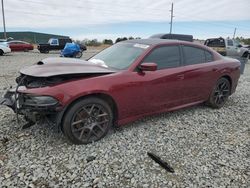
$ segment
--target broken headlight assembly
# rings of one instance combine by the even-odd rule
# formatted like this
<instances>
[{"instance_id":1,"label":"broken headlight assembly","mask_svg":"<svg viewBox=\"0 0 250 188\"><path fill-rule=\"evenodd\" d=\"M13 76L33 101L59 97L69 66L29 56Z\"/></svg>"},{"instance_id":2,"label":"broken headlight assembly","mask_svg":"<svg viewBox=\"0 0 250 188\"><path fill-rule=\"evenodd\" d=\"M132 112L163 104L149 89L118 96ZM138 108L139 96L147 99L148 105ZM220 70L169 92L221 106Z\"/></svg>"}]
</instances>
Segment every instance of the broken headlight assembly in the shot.
<instances>
[{"instance_id":1,"label":"broken headlight assembly","mask_svg":"<svg viewBox=\"0 0 250 188\"><path fill-rule=\"evenodd\" d=\"M58 104L58 100L57 100L54 98L50 96L39 96L27 94L24 94L23 97L22 101L19 102L21 102L23 106L27 106L40 107L49 107L54 106Z\"/></svg>"}]
</instances>

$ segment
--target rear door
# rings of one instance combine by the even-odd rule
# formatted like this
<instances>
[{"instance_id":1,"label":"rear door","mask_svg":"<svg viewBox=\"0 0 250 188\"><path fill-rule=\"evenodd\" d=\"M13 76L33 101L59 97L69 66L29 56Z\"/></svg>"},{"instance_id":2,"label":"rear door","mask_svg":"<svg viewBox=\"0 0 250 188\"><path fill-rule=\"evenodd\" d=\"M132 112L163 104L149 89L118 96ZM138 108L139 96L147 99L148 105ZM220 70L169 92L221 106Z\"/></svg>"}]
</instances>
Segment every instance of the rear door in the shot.
<instances>
[{"instance_id":1,"label":"rear door","mask_svg":"<svg viewBox=\"0 0 250 188\"><path fill-rule=\"evenodd\" d=\"M217 70L215 64L217 64L213 62L213 55L208 51L194 46L182 45L184 60L184 64L185 72L184 70L183 90L182 90L184 98L183 98L186 104L196 102L203 100L206 100L208 96L210 93L212 85L214 82L215 77L214 75Z\"/></svg>"}]
</instances>

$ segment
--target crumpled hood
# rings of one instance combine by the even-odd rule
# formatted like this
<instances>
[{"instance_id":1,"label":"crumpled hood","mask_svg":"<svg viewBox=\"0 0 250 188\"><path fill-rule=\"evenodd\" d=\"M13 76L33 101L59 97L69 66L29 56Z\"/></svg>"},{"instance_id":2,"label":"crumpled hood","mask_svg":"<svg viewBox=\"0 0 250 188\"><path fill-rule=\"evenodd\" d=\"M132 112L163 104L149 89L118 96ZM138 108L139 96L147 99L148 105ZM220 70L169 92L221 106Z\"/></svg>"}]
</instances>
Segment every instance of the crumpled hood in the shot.
<instances>
[{"instance_id":1,"label":"crumpled hood","mask_svg":"<svg viewBox=\"0 0 250 188\"><path fill-rule=\"evenodd\" d=\"M60 75L79 74L85 74L83 73L89 74L94 73L92 74L101 73L112 73L116 72L115 70L111 69L98 65L96 65L87 61L77 59L65 58L47 58L29 67L24 68L20 70L20 73L26 75L36 77L47 77Z\"/></svg>"}]
</instances>

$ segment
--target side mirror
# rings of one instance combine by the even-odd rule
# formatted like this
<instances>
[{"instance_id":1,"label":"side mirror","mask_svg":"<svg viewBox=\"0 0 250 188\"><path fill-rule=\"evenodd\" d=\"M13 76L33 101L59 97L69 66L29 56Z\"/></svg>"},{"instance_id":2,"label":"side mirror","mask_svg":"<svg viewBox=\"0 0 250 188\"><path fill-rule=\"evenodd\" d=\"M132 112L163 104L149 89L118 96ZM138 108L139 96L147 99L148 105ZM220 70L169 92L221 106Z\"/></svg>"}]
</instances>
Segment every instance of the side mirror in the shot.
<instances>
[{"instance_id":1,"label":"side mirror","mask_svg":"<svg viewBox=\"0 0 250 188\"><path fill-rule=\"evenodd\" d=\"M236 46L240 48L243 46L240 44L238 45Z\"/></svg>"},{"instance_id":2,"label":"side mirror","mask_svg":"<svg viewBox=\"0 0 250 188\"><path fill-rule=\"evenodd\" d=\"M143 63L139 66L139 70L143 71L141 72L146 71L156 71L157 69L157 64L155 63Z\"/></svg>"}]
</instances>

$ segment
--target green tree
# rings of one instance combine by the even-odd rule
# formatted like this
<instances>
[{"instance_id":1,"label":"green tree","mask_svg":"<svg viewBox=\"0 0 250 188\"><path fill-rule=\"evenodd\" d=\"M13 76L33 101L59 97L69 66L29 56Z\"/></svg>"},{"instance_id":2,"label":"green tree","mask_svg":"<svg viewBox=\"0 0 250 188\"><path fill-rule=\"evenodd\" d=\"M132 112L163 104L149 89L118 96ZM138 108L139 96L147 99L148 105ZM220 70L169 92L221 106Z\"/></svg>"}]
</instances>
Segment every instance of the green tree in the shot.
<instances>
[{"instance_id":1,"label":"green tree","mask_svg":"<svg viewBox=\"0 0 250 188\"><path fill-rule=\"evenodd\" d=\"M103 44L112 45L113 45L113 41L110 39L104 39L103 42Z\"/></svg>"}]
</instances>

